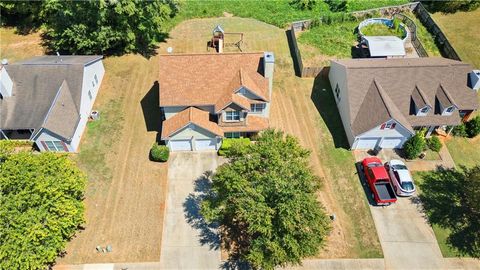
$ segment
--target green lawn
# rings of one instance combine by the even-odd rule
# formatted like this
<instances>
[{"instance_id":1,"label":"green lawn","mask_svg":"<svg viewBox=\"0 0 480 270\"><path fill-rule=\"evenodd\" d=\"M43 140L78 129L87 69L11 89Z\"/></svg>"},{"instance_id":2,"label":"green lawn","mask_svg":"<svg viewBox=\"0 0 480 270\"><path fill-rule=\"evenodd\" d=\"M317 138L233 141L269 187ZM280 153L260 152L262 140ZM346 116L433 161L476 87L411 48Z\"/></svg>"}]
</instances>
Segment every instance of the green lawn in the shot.
<instances>
[{"instance_id":1,"label":"green lawn","mask_svg":"<svg viewBox=\"0 0 480 270\"><path fill-rule=\"evenodd\" d=\"M357 27L359 22L355 21L347 21L347 22L328 24L323 24L313 27L309 31L302 33L298 39L298 42L318 48L320 53L329 56L334 56L340 58L352 58L352 47L356 45L357 41L357 34L354 33L355 28Z\"/></svg>"},{"instance_id":2,"label":"green lawn","mask_svg":"<svg viewBox=\"0 0 480 270\"><path fill-rule=\"evenodd\" d=\"M226 12L238 17L252 18L280 27L284 27L294 21L317 18L327 13L330 13L329 6L323 1L317 0L315 6L311 9L299 9L292 0L270 0L266 1L250 0L218 0L214 1L208 0L184 1L179 14L173 20L172 26L186 19L197 18L220 17ZM381 7L386 6L398 5L408 3L408 0L376 0L372 1L356 0L348 0L348 11L355 11Z\"/></svg>"},{"instance_id":3,"label":"green lawn","mask_svg":"<svg viewBox=\"0 0 480 270\"><path fill-rule=\"evenodd\" d=\"M451 155L456 165L459 166L461 165L469 167L480 164L480 138L471 139L458 137L454 137L447 141L446 144Z\"/></svg>"},{"instance_id":4,"label":"green lawn","mask_svg":"<svg viewBox=\"0 0 480 270\"><path fill-rule=\"evenodd\" d=\"M432 15L433 18L440 27L447 37L452 45L460 56L462 60L471 64L480 69L480 52L479 48L480 40L480 31L472 31L474 25L478 25L480 21L480 8L470 12L459 12L452 14L448 14L436 13Z\"/></svg>"},{"instance_id":5,"label":"green lawn","mask_svg":"<svg viewBox=\"0 0 480 270\"><path fill-rule=\"evenodd\" d=\"M412 19L417 27L417 36L420 41L430 57L435 56L441 56L440 52L436 44L432 35L420 21L412 12L406 12L403 14L407 16L411 19Z\"/></svg>"}]
</instances>

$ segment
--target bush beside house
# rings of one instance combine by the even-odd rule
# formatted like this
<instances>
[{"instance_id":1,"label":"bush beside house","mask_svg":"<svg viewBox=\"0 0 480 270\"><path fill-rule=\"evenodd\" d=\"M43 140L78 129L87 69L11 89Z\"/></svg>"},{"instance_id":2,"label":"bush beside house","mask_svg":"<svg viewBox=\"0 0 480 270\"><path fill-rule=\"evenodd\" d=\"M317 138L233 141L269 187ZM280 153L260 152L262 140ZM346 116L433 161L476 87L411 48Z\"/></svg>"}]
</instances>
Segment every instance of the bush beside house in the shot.
<instances>
[{"instance_id":1,"label":"bush beside house","mask_svg":"<svg viewBox=\"0 0 480 270\"><path fill-rule=\"evenodd\" d=\"M426 141L423 132L418 132L413 136L406 141L404 145L404 152L407 159L413 159L417 158L420 154L426 147Z\"/></svg>"},{"instance_id":2,"label":"bush beside house","mask_svg":"<svg viewBox=\"0 0 480 270\"><path fill-rule=\"evenodd\" d=\"M229 154L230 150L234 144L247 145L249 145L251 142L249 138L225 138L224 140L223 138L222 144L218 152L218 155L222 156L226 156Z\"/></svg>"},{"instance_id":3,"label":"bush beside house","mask_svg":"<svg viewBox=\"0 0 480 270\"><path fill-rule=\"evenodd\" d=\"M435 152L439 152L440 151L442 147L442 143L441 143L439 138L436 136L432 136L426 140L426 143L429 149Z\"/></svg>"},{"instance_id":4,"label":"bush beside house","mask_svg":"<svg viewBox=\"0 0 480 270\"><path fill-rule=\"evenodd\" d=\"M163 145L159 145L156 143L154 143L150 151L151 160L159 162L164 162L168 161L169 155L169 149L167 146Z\"/></svg>"},{"instance_id":5,"label":"bush beside house","mask_svg":"<svg viewBox=\"0 0 480 270\"><path fill-rule=\"evenodd\" d=\"M477 116L465 123L466 131L468 137L472 138L480 134L480 116Z\"/></svg>"}]
</instances>

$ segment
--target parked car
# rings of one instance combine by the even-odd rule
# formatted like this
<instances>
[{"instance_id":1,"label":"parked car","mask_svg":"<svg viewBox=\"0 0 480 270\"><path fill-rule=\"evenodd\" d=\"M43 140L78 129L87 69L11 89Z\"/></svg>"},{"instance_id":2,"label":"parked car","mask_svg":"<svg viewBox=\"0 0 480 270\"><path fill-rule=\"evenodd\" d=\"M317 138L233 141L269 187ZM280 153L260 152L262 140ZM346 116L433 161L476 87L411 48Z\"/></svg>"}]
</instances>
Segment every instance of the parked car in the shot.
<instances>
[{"instance_id":1,"label":"parked car","mask_svg":"<svg viewBox=\"0 0 480 270\"><path fill-rule=\"evenodd\" d=\"M400 160L392 160L384 164L389 173L389 175L396 193L399 196L410 196L414 194L415 190L415 186L411 175L408 169L404 163Z\"/></svg>"},{"instance_id":2,"label":"parked car","mask_svg":"<svg viewBox=\"0 0 480 270\"><path fill-rule=\"evenodd\" d=\"M364 172L368 182L370 188L373 194L373 197L377 205L388 205L397 201L397 199L387 172L382 162L379 158L375 157L365 158L362 162L362 168Z\"/></svg>"}]
</instances>

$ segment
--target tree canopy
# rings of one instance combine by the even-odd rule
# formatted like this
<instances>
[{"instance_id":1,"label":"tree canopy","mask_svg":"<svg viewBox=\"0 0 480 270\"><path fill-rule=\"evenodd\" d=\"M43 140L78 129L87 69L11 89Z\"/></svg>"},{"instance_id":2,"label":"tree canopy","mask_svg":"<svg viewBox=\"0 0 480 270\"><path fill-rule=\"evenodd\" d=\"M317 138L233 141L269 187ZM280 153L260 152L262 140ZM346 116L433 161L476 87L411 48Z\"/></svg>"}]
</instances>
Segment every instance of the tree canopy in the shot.
<instances>
[{"instance_id":1,"label":"tree canopy","mask_svg":"<svg viewBox=\"0 0 480 270\"><path fill-rule=\"evenodd\" d=\"M324 242L326 236L330 230L330 222L316 196L319 186L319 180L312 172L309 166L309 151L301 147L296 138L284 134L278 131L268 130L262 133L255 144L248 145L240 144L234 144L228 154L229 162L219 167L212 179L212 189L210 195L202 202L202 213L208 221L214 221L220 224L226 240L226 245L231 253L231 259L247 262L255 269L272 269L276 266L283 266L287 264L299 264L304 257L316 255Z\"/></svg>"},{"instance_id":2,"label":"tree canopy","mask_svg":"<svg viewBox=\"0 0 480 270\"><path fill-rule=\"evenodd\" d=\"M52 263L60 252L64 250L66 241L72 237L84 220L84 212L83 199L86 180L85 176L79 171L74 163L64 155L59 155L51 153L39 154L33 154L28 151L9 155L0 162L0 269L45 269L47 265Z\"/></svg>"},{"instance_id":3,"label":"tree canopy","mask_svg":"<svg viewBox=\"0 0 480 270\"><path fill-rule=\"evenodd\" d=\"M150 54L156 42L161 41L166 37L168 30L168 22L178 11L178 5L176 0L153 0L149 1L135 0L66 1L54 0L44 0L39 2L4 1L1 5L7 18L11 21L20 20L19 24L24 25L29 22L35 22L30 25L34 26L43 25L45 30L43 37L45 44L50 51L55 52L74 54L119 54L131 52Z\"/></svg>"},{"instance_id":4,"label":"tree canopy","mask_svg":"<svg viewBox=\"0 0 480 270\"><path fill-rule=\"evenodd\" d=\"M471 11L477 9L480 5L480 1L476 0L447 0L443 1L435 0L422 0L421 2L425 5L430 12L431 12L454 13L458 11Z\"/></svg>"},{"instance_id":5,"label":"tree canopy","mask_svg":"<svg viewBox=\"0 0 480 270\"><path fill-rule=\"evenodd\" d=\"M451 232L447 240L449 244L457 249L462 253L470 256L480 258L480 164L472 168L462 168L461 170L451 169L442 169L426 174L423 178L424 182L420 185L422 192L420 197L423 203L430 222L436 224L444 228L448 228Z\"/></svg>"}]
</instances>

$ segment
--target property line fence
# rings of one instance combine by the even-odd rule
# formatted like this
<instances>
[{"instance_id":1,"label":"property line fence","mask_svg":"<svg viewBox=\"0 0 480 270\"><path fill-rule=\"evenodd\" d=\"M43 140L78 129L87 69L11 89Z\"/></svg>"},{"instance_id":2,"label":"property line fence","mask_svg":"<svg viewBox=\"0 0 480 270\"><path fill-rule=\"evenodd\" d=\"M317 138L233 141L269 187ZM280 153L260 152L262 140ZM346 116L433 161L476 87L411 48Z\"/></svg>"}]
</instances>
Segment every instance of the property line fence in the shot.
<instances>
[{"instance_id":1,"label":"property line fence","mask_svg":"<svg viewBox=\"0 0 480 270\"><path fill-rule=\"evenodd\" d=\"M437 45L443 56L452 59L461 61L461 59L444 34L420 2L414 2L406 4L366 10L349 13L355 17L370 16L375 14L379 14L383 16L397 17L409 28L411 41L417 53L421 57L428 57L428 54L417 35L417 26L413 20L401 13L407 11L412 11L421 22L433 36ZM301 53L297 43L296 32L308 30L312 25L313 20L303 20L301 21L292 22L290 29L287 32L287 37L289 42L291 54L294 64L295 74L300 77L315 77L323 74L326 70L324 66L316 67L305 67L302 62Z\"/></svg>"},{"instance_id":2,"label":"property line fence","mask_svg":"<svg viewBox=\"0 0 480 270\"><path fill-rule=\"evenodd\" d=\"M446 36L438 25L437 25L423 5L420 2L413 11L414 13L425 26L427 29L433 36L437 45L443 56L452 59L461 61L461 58L450 43Z\"/></svg>"}]
</instances>

